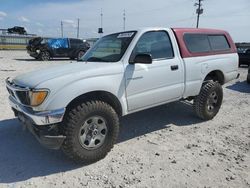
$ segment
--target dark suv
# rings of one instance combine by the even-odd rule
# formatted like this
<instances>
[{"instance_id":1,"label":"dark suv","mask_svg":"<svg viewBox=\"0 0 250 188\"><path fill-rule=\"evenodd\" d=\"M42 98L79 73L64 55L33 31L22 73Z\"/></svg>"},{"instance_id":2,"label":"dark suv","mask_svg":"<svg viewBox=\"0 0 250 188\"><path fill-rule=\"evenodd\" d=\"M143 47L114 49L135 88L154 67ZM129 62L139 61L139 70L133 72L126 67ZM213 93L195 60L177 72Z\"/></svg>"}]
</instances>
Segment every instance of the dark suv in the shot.
<instances>
[{"instance_id":1,"label":"dark suv","mask_svg":"<svg viewBox=\"0 0 250 188\"><path fill-rule=\"evenodd\" d=\"M243 64L245 64L249 66L250 64L250 48L245 48L247 49L238 49L239 61L239 66Z\"/></svg>"},{"instance_id":2,"label":"dark suv","mask_svg":"<svg viewBox=\"0 0 250 188\"><path fill-rule=\"evenodd\" d=\"M30 40L27 46L27 51L30 55L30 56L40 60L45 61L55 57L67 57L71 59L78 59L83 56L85 52L89 49L90 46L88 42L79 39L69 38L58 38L44 39L40 37L37 37Z\"/></svg>"}]
</instances>

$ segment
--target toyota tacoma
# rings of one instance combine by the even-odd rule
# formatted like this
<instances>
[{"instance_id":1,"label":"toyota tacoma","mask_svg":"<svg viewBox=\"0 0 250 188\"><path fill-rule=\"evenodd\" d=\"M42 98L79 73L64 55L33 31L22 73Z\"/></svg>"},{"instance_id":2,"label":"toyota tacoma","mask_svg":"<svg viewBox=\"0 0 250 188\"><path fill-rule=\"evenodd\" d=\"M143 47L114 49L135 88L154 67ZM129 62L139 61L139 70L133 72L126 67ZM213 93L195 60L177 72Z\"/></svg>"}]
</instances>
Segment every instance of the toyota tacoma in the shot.
<instances>
[{"instance_id":1,"label":"toyota tacoma","mask_svg":"<svg viewBox=\"0 0 250 188\"><path fill-rule=\"evenodd\" d=\"M90 50L82 57L80 62L57 66L24 74L11 79L7 78L6 83L9 94L9 101L14 113L19 119L35 136L41 144L53 149L62 149L67 156L76 161L85 162L93 162L105 157L117 140L119 129L119 117L156 106L175 101L188 99L193 101L194 111L198 117L204 120L210 120L216 116L221 106L223 98L223 92L222 85L238 77L238 57L235 45L227 31L222 30L206 29L170 28L148 28L111 34L100 38Z\"/></svg>"}]
</instances>

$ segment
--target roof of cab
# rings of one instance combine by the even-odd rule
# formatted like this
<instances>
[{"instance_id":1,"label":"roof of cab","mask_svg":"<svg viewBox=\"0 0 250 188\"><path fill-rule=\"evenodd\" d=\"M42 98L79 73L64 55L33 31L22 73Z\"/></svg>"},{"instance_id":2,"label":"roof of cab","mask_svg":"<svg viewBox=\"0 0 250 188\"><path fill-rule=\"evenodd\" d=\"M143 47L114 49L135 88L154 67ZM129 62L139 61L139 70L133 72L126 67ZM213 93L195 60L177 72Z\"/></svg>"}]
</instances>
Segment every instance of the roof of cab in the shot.
<instances>
[{"instance_id":1,"label":"roof of cab","mask_svg":"<svg viewBox=\"0 0 250 188\"><path fill-rule=\"evenodd\" d=\"M217 29L203 28L170 28L175 32L187 32L194 33L192 32L197 33L227 33L226 31Z\"/></svg>"}]
</instances>

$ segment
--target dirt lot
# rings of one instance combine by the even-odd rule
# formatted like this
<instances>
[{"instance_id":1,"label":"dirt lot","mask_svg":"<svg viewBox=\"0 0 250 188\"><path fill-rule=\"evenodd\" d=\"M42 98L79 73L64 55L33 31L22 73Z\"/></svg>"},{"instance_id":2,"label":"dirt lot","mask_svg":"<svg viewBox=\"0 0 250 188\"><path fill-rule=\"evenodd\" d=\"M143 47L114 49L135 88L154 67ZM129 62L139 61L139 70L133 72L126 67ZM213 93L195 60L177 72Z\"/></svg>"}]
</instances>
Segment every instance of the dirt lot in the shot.
<instances>
[{"instance_id":1,"label":"dirt lot","mask_svg":"<svg viewBox=\"0 0 250 188\"><path fill-rule=\"evenodd\" d=\"M7 77L13 77L21 73L45 67L68 63L70 60L61 60L46 62L35 61L22 51L0 51L0 187L85 187L202 187L250 187L250 86L245 82L247 68L240 68L241 75L239 81L234 81L224 86L224 98L222 107L218 115L212 121L202 122L194 114L190 105L182 102L173 103L137 113L122 118L120 136L118 142L106 158L96 163L86 166L81 166L73 163L66 158L61 151L48 150L40 146L33 136L28 132L23 131L19 122L15 118L8 104L4 80Z\"/></svg>"}]
</instances>

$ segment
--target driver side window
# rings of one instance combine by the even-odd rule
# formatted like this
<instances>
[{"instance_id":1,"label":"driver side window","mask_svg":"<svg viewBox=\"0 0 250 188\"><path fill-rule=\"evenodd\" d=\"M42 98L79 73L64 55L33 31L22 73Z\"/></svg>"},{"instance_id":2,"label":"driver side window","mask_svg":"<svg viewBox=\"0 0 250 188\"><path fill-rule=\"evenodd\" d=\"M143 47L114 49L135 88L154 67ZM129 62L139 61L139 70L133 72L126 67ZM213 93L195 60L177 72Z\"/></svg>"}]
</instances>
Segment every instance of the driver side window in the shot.
<instances>
[{"instance_id":1,"label":"driver side window","mask_svg":"<svg viewBox=\"0 0 250 188\"><path fill-rule=\"evenodd\" d=\"M137 54L149 54L151 55L153 60L157 60L173 58L174 56L172 45L170 39L168 35L165 31L151 31L153 32L148 32L143 34L140 38L135 47L131 55L130 60L133 60Z\"/></svg>"}]
</instances>

